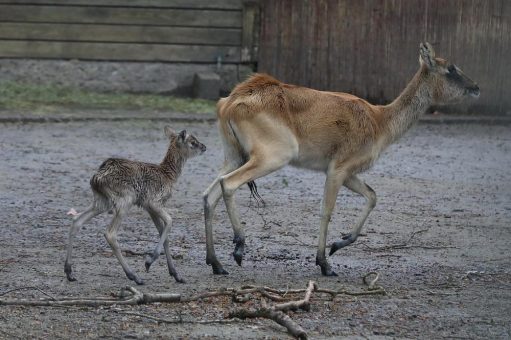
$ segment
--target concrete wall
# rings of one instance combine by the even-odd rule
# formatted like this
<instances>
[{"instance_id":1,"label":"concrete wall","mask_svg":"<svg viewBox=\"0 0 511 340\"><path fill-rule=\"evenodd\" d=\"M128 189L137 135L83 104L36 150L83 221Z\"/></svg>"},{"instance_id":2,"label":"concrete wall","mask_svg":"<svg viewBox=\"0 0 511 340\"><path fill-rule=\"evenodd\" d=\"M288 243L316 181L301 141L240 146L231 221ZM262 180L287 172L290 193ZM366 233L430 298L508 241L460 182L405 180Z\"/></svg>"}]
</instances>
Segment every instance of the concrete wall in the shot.
<instances>
[{"instance_id":1,"label":"concrete wall","mask_svg":"<svg viewBox=\"0 0 511 340\"><path fill-rule=\"evenodd\" d=\"M63 60L15 59L0 59L0 82L18 82L32 84L51 84L97 91L116 92L149 93L159 93L191 96L194 73L212 71L220 75L221 81L221 94L226 94L241 80L245 79L252 70L249 65L223 64L219 67L215 64L165 63L145 62L141 63L133 62L119 62L97 61Z\"/></svg>"}]
</instances>

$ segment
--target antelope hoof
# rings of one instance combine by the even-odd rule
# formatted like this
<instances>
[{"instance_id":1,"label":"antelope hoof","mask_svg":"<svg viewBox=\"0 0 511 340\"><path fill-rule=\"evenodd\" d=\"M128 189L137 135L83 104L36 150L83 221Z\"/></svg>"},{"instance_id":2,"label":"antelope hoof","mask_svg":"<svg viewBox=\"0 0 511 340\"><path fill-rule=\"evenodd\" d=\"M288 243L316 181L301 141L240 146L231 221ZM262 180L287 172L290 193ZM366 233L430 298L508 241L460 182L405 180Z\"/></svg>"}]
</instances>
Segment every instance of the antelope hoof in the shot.
<instances>
[{"instance_id":1,"label":"antelope hoof","mask_svg":"<svg viewBox=\"0 0 511 340\"><path fill-rule=\"evenodd\" d=\"M215 258L217 257L213 255L214 256L207 255L206 258L206 264L212 266L213 274L218 275L228 275L229 273L225 270L223 268L219 261Z\"/></svg>"},{"instance_id":2,"label":"antelope hoof","mask_svg":"<svg viewBox=\"0 0 511 340\"><path fill-rule=\"evenodd\" d=\"M338 250L352 243L357 239L350 234L343 236L341 241L334 242L331 247L330 249L329 256L331 256Z\"/></svg>"},{"instance_id":3,"label":"antelope hoof","mask_svg":"<svg viewBox=\"0 0 511 340\"><path fill-rule=\"evenodd\" d=\"M322 259L316 258L316 265L320 266L322 275L325 276L338 276L338 274L333 271L330 266L326 259Z\"/></svg>"}]
</instances>

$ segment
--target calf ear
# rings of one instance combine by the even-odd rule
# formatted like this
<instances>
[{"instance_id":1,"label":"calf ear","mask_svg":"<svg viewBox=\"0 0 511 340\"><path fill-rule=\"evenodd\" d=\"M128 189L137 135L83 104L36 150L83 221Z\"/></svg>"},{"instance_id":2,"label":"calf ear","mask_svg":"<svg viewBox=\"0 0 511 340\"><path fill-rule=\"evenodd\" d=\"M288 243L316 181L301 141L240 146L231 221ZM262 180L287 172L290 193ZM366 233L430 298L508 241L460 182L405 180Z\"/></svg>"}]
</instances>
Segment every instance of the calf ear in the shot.
<instances>
[{"instance_id":1,"label":"calf ear","mask_svg":"<svg viewBox=\"0 0 511 340\"><path fill-rule=\"evenodd\" d=\"M168 125L164 127L164 132L166 136L170 139L176 136L177 135L175 131L169 126Z\"/></svg>"},{"instance_id":2,"label":"calf ear","mask_svg":"<svg viewBox=\"0 0 511 340\"><path fill-rule=\"evenodd\" d=\"M428 68L433 69L436 65L435 56L435 52L432 46L427 42L420 44L419 54L420 56L420 62L425 64Z\"/></svg>"},{"instance_id":3,"label":"calf ear","mask_svg":"<svg viewBox=\"0 0 511 340\"><path fill-rule=\"evenodd\" d=\"M182 130L179 134L179 141L184 142L184 141L186 138L186 130Z\"/></svg>"}]
</instances>

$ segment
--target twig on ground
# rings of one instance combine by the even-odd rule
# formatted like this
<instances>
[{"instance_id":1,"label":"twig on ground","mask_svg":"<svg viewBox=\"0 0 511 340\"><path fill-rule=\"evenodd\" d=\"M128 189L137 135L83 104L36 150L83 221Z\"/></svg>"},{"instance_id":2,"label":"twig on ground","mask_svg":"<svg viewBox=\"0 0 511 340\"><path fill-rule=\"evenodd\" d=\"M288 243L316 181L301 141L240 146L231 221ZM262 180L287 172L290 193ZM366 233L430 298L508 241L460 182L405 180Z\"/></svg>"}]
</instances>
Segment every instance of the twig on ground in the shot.
<instances>
[{"instance_id":1,"label":"twig on ground","mask_svg":"<svg viewBox=\"0 0 511 340\"><path fill-rule=\"evenodd\" d=\"M154 321L164 323L177 324L181 323L183 324L187 323L196 324L203 324L224 323L230 323L239 322L239 319L225 319L203 320L185 320L181 317L174 319L166 319L153 316L145 314L135 312L125 311L112 310L114 313L126 315L136 316L138 317L150 319Z\"/></svg>"},{"instance_id":2,"label":"twig on ground","mask_svg":"<svg viewBox=\"0 0 511 340\"><path fill-rule=\"evenodd\" d=\"M376 283L379 279L379 273L372 271L363 276L363 283L367 285L369 290L374 290L380 288L375 286ZM368 283L367 280L370 275L375 275L375 278Z\"/></svg>"},{"instance_id":3,"label":"twig on ground","mask_svg":"<svg viewBox=\"0 0 511 340\"><path fill-rule=\"evenodd\" d=\"M368 249L372 251L383 251L397 249L408 249L412 248L431 249L447 249L451 248L458 249L458 247L452 246L440 246L418 245L411 245L409 244L417 234L425 232L430 229L425 229L423 230L419 230L411 233L410 237L408 239L405 243L391 245L379 247L372 247L364 243L359 243Z\"/></svg>"},{"instance_id":4,"label":"twig on ground","mask_svg":"<svg viewBox=\"0 0 511 340\"><path fill-rule=\"evenodd\" d=\"M139 256L152 255L152 252L148 251L134 251L130 249L122 249L121 252L122 252L127 256ZM161 256L164 253L160 253Z\"/></svg>"},{"instance_id":5,"label":"twig on ground","mask_svg":"<svg viewBox=\"0 0 511 340\"><path fill-rule=\"evenodd\" d=\"M309 244L301 240L296 236L293 234L288 233L284 235L287 236L289 236L296 240L297 241L302 245L306 246L307 247L314 248L318 246L310 244ZM327 248L330 248L330 245L328 245Z\"/></svg>"},{"instance_id":6,"label":"twig on ground","mask_svg":"<svg viewBox=\"0 0 511 340\"><path fill-rule=\"evenodd\" d=\"M281 311L274 310L273 308L263 307L254 310L238 309L230 312L228 316L230 318L237 318L243 320L249 318L265 318L273 321L283 326L287 329L290 334L299 339L307 339L307 335L303 328L291 319L288 315Z\"/></svg>"},{"instance_id":7,"label":"twig on ground","mask_svg":"<svg viewBox=\"0 0 511 340\"><path fill-rule=\"evenodd\" d=\"M40 292L46 296L52 299L53 300L57 300L53 296L47 293L41 289L37 287L29 286L25 287L20 287L9 290L2 293L0 293L0 296L2 296L15 291L24 290L36 290Z\"/></svg>"},{"instance_id":8,"label":"twig on ground","mask_svg":"<svg viewBox=\"0 0 511 340\"><path fill-rule=\"evenodd\" d=\"M454 295L458 295L458 293L452 293L436 292L432 291L428 289L423 288L422 290L423 290L429 294L430 295L441 295L445 296Z\"/></svg>"}]
</instances>

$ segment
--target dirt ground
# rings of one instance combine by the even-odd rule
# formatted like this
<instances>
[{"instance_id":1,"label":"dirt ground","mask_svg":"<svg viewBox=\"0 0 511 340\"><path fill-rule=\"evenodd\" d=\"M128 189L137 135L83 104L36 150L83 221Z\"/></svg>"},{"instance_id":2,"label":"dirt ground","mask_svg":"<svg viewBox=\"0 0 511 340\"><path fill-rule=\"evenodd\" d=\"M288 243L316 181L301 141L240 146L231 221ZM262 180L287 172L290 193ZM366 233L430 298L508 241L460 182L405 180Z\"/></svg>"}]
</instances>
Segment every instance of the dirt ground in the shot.
<instances>
[{"instance_id":1,"label":"dirt ground","mask_svg":"<svg viewBox=\"0 0 511 340\"><path fill-rule=\"evenodd\" d=\"M243 267L238 267L232 258L232 232L223 204L219 205L214 226L217 255L231 275L216 277L205 263L205 243L201 193L214 178L222 159L221 146L215 125L211 123L169 123L176 129L187 128L208 146L208 152L188 162L169 206L174 222L171 237L175 262L188 284L177 284L169 277L163 255L146 274L143 256L128 256L127 261L146 280L141 290L147 292L177 292L185 295L226 287L240 287L247 284L266 285L278 288L305 288L309 280L316 280L322 288L365 290L361 277L371 270L381 274L379 283L389 293L385 296L339 296L333 302L319 294L313 295L310 312L294 312L289 315L306 330L311 338L457 338L511 338L511 232L511 127L492 125L450 125L419 124L398 143L390 147L372 169L361 176L378 194L378 204L366 222L363 236L354 244L337 252L330 260L339 277L322 277L315 261L320 205L324 178L323 174L287 168L258 181L259 192L268 205L263 209L257 208L245 187L239 191L237 203L246 228L247 244ZM164 122L124 121L0 125L0 298L45 297L39 291L29 289L3 293L19 287L37 287L52 296L106 296L133 282L127 279L102 234L112 215L106 214L95 219L79 232L74 246L74 268L78 281L68 283L63 272L66 240L71 218L65 214L71 207L81 212L90 202L89 178L104 158L114 156L156 162L162 158L167 144L163 134ZM0 306L0 338L220 338L224 339L287 338L286 330L273 322L259 319L228 324L158 323L150 319L121 313L131 311L168 319L205 320L221 318L238 305L221 298L193 303L100 308L71 307L67 308ZM122 248L136 252L154 249L157 233L149 218L140 209L133 209L124 223L119 239ZM363 199L342 189L329 231L329 242L336 241L362 211Z\"/></svg>"}]
</instances>

